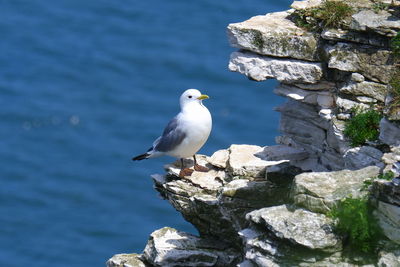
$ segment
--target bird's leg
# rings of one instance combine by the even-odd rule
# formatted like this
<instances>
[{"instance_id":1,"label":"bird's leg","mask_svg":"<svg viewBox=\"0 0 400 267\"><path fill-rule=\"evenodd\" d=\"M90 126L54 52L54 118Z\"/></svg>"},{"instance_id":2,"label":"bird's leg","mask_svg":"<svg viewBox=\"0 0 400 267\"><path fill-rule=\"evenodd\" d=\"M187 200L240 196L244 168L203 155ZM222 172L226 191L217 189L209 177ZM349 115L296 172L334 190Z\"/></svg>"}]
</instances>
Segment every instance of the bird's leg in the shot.
<instances>
[{"instance_id":1,"label":"bird's leg","mask_svg":"<svg viewBox=\"0 0 400 267\"><path fill-rule=\"evenodd\" d=\"M197 161L195 155L193 155L194 161L194 170L201 172L208 172L209 170L210 169L204 166L202 166L198 164L197 165Z\"/></svg>"},{"instance_id":2,"label":"bird's leg","mask_svg":"<svg viewBox=\"0 0 400 267\"><path fill-rule=\"evenodd\" d=\"M184 161L182 157L181 159L181 170L179 174L180 179L181 178L184 178L186 176L191 176L191 175L193 172L194 171L188 168L184 168Z\"/></svg>"}]
</instances>

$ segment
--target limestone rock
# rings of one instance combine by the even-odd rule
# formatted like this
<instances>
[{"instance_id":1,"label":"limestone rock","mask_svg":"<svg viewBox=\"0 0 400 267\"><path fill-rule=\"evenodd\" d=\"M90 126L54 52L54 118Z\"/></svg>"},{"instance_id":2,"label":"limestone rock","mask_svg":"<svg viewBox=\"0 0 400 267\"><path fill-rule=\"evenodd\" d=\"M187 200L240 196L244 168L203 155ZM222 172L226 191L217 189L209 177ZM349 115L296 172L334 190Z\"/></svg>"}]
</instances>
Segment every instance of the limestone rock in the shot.
<instances>
[{"instance_id":1,"label":"limestone rock","mask_svg":"<svg viewBox=\"0 0 400 267\"><path fill-rule=\"evenodd\" d=\"M384 10L377 13L371 10L363 10L353 15L352 16L352 20L349 26L351 29L359 31L372 31L377 33L383 35L391 37L395 36L400 29L400 18L396 18L390 13Z\"/></svg>"},{"instance_id":2,"label":"limestone rock","mask_svg":"<svg viewBox=\"0 0 400 267\"><path fill-rule=\"evenodd\" d=\"M310 8L317 7L322 3L322 0L310 0L306 1L302 0L304 1L295 1L291 4L291 8L298 10L306 9Z\"/></svg>"},{"instance_id":3,"label":"limestone rock","mask_svg":"<svg viewBox=\"0 0 400 267\"><path fill-rule=\"evenodd\" d=\"M334 251L341 246L341 241L333 232L331 224L333 223L331 219L322 214L317 214L301 209L297 209L293 210L286 205L281 205L253 211L246 215L246 218L256 224L264 227L273 234L277 238L286 240L294 244L304 246L310 249L319 249L329 251Z\"/></svg>"},{"instance_id":4,"label":"limestone rock","mask_svg":"<svg viewBox=\"0 0 400 267\"><path fill-rule=\"evenodd\" d=\"M370 46L345 43L338 43L333 46L328 46L324 49L329 58L328 67L350 72L357 72L374 81L387 84L391 78L391 74L394 69L394 59L389 50L382 49Z\"/></svg>"},{"instance_id":5,"label":"limestone rock","mask_svg":"<svg viewBox=\"0 0 400 267\"><path fill-rule=\"evenodd\" d=\"M365 104L361 103L351 100L337 96L336 99L336 104L340 112L350 113L353 110L351 109L358 108L365 109L369 108L369 106Z\"/></svg>"},{"instance_id":6,"label":"limestone rock","mask_svg":"<svg viewBox=\"0 0 400 267\"><path fill-rule=\"evenodd\" d=\"M375 177L379 175L379 167L371 166L360 170L354 171L346 170L331 172L319 172L303 173L295 177L291 194L295 204L315 212L326 213L340 200L351 195L356 198L366 193L359 190L363 187L363 181Z\"/></svg>"},{"instance_id":7,"label":"limestone rock","mask_svg":"<svg viewBox=\"0 0 400 267\"><path fill-rule=\"evenodd\" d=\"M110 259L106 262L107 267L149 267L149 265L147 264L141 259L142 255L136 254L116 254Z\"/></svg>"},{"instance_id":8,"label":"limestone rock","mask_svg":"<svg viewBox=\"0 0 400 267\"><path fill-rule=\"evenodd\" d=\"M380 225L384 233L389 239L398 244L400 244L400 206L398 206L387 203L378 200L378 206L376 212L378 219Z\"/></svg>"},{"instance_id":9,"label":"limestone rock","mask_svg":"<svg viewBox=\"0 0 400 267\"><path fill-rule=\"evenodd\" d=\"M227 160L228 162L230 152L228 150L224 149L223 150L219 150L215 152L214 153L210 158L207 158L207 161L214 166L218 167L219 168L226 168L227 166Z\"/></svg>"},{"instance_id":10,"label":"limestone rock","mask_svg":"<svg viewBox=\"0 0 400 267\"><path fill-rule=\"evenodd\" d=\"M368 96L377 100L383 102L385 101L385 97L387 93L387 85L382 84L373 82L363 81L365 82L360 82L356 83L352 82L347 83L341 87L339 89L340 92L351 95L358 96Z\"/></svg>"},{"instance_id":11,"label":"limestone rock","mask_svg":"<svg viewBox=\"0 0 400 267\"><path fill-rule=\"evenodd\" d=\"M250 52L235 52L231 54L229 65L229 69L243 74L252 79L258 81L262 81L268 79L276 79L279 81L287 83L317 83L322 77L323 72L321 64L291 59L279 59L265 56L261 56Z\"/></svg>"},{"instance_id":12,"label":"limestone rock","mask_svg":"<svg viewBox=\"0 0 400 267\"><path fill-rule=\"evenodd\" d=\"M331 93L327 91L314 91L299 89L298 87L281 84L273 91L278 95L284 96L292 99L298 101L303 102L309 104L318 105L322 108L332 108L334 105L334 101L333 97Z\"/></svg>"},{"instance_id":13,"label":"limestone rock","mask_svg":"<svg viewBox=\"0 0 400 267\"><path fill-rule=\"evenodd\" d=\"M377 267L400 267L400 249L398 245L396 244L390 244L392 245L387 246L381 251L379 253L379 259L377 263Z\"/></svg>"},{"instance_id":14,"label":"limestone rock","mask_svg":"<svg viewBox=\"0 0 400 267\"><path fill-rule=\"evenodd\" d=\"M143 257L150 263L155 266L226 266L232 264L235 259L234 251L226 250L213 240L206 240L187 233L181 232L169 227L165 227L155 231L151 234L148 242L144 250Z\"/></svg>"},{"instance_id":15,"label":"limestone rock","mask_svg":"<svg viewBox=\"0 0 400 267\"><path fill-rule=\"evenodd\" d=\"M362 168L373 165L381 168L385 167L381 161L383 154L381 151L373 147L369 146L363 146L361 147L357 147L350 149L346 152L344 156L345 162L345 167L352 170L356 170Z\"/></svg>"},{"instance_id":16,"label":"limestone rock","mask_svg":"<svg viewBox=\"0 0 400 267\"><path fill-rule=\"evenodd\" d=\"M229 24L228 28L228 33L230 44L236 48L249 50L263 55L279 57L288 57L298 59L314 61L318 61L318 39L317 35L309 32L295 25L288 17L291 13L286 11L273 13L261 16L256 16L246 21L239 23Z\"/></svg>"},{"instance_id":17,"label":"limestone rock","mask_svg":"<svg viewBox=\"0 0 400 267\"><path fill-rule=\"evenodd\" d=\"M369 33L371 32L365 33L340 29L326 29L320 34L323 39L335 41L347 41L370 45L382 47L387 47L388 43L387 39L377 34Z\"/></svg>"},{"instance_id":18,"label":"limestone rock","mask_svg":"<svg viewBox=\"0 0 400 267\"><path fill-rule=\"evenodd\" d=\"M399 125L384 118L380 121L380 133L379 138L382 142L392 146L399 145L400 145L400 127Z\"/></svg>"},{"instance_id":19,"label":"limestone rock","mask_svg":"<svg viewBox=\"0 0 400 267\"><path fill-rule=\"evenodd\" d=\"M257 178L264 178L265 176L266 169L271 166L277 165L281 163L286 162L288 160L278 161L270 161L263 159L262 153L259 155L257 154L263 151L262 147L251 145L233 145L229 148L230 154L228 165L228 170L232 176L248 177Z\"/></svg>"}]
</instances>

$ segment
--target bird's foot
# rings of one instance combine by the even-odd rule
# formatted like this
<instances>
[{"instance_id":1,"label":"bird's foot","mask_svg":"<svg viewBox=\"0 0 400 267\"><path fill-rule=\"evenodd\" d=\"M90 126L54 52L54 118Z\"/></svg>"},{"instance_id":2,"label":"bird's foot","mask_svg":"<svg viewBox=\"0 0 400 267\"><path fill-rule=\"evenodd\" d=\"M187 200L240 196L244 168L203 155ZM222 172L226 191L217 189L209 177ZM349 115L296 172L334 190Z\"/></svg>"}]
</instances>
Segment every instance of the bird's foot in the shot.
<instances>
[{"instance_id":1,"label":"bird's foot","mask_svg":"<svg viewBox=\"0 0 400 267\"><path fill-rule=\"evenodd\" d=\"M196 164L194 166L194 170L198 171L199 172L207 172L209 171L209 167L208 169L207 167Z\"/></svg>"},{"instance_id":2,"label":"bird's foot","mask_svg":"<svg viewBox=\"0 0 400 267\"><path fill-rule=\"evenodd\" d=\"M180 179L181 178L184 178L186 176L191 176L193 172L193 170L188 168L185 168L181 170L179 174Z\"/></svg>"}]
</instances>

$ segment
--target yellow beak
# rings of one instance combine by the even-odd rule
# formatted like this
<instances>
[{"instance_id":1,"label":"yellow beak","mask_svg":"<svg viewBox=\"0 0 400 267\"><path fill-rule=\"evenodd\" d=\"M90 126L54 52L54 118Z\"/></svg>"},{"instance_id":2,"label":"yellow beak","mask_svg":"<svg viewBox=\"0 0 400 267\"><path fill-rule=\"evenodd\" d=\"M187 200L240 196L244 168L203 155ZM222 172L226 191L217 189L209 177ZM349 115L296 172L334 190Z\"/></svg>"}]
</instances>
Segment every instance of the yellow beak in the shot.
<instances>
[{"instance_id":1,"label":"yellow beak","mask_svg":"<svg viewBox=\"0 0 400 267\"><path fill-rule=\"evenodd\" d=\"M209 99L209 96L207 95L202 95L197 98L199 100Z\"/></svg>"}]
</instances>

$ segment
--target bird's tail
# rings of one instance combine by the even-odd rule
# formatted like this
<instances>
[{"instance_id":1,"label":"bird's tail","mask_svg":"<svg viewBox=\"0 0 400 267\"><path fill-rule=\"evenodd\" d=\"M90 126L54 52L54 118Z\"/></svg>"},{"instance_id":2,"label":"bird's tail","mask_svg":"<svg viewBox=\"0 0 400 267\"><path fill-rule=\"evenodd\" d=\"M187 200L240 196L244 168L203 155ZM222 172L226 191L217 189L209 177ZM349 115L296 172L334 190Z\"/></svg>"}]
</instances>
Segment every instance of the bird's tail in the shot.
<instances>
[{"instance_id":1,"label":"bird's tail","mask_svg":"<svg viewBox=\"0 0 400 267\"><path fill-rule=\"evenodd\" d=\"M150 154L146 152L147 153L142 154L132 158L133 161L140 161L138 160L148 159L151 154Z\"/></svg>"}]
</instances>

